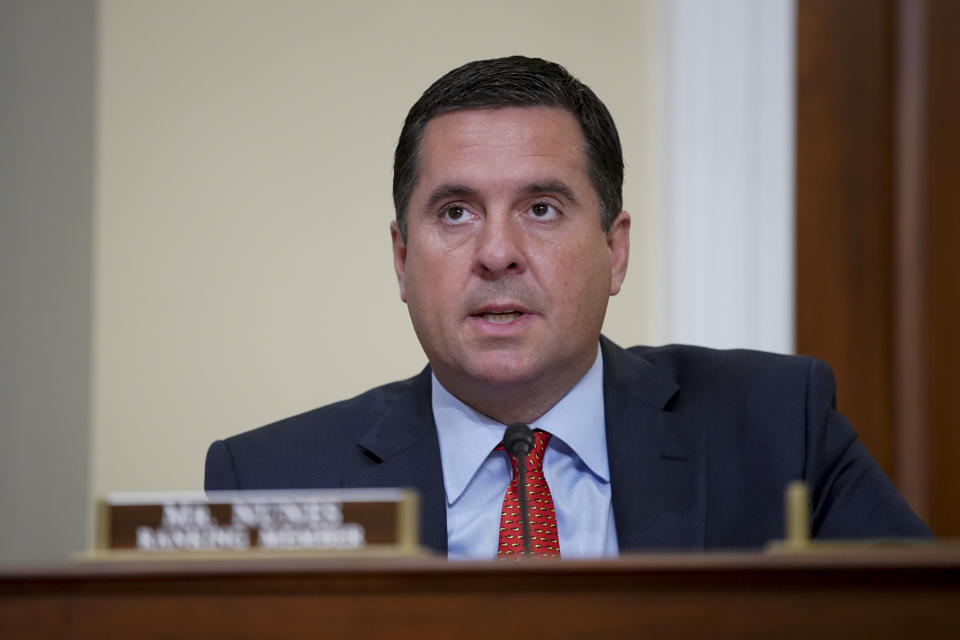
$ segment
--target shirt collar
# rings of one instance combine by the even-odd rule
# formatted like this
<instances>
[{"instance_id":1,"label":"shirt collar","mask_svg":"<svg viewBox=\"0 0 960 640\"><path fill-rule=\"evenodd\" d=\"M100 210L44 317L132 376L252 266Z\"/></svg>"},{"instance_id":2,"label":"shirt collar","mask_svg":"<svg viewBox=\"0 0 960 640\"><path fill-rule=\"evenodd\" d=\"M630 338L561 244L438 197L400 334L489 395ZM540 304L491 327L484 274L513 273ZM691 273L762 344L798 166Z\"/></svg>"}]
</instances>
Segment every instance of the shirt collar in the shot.
<instances>
[{"instance_id":1,"label":"shirt collar","mask_svg":"<svg viewBox=\"0 0 960 640\"><path fill-rule=\"evenodd\" d=\"M471 408L449 393L432 373L432 407L438 434L446 494L448 505L456 502L485 460L502 440L505 426ZM579 457L592 473L605 482L609 482L609 468L607 454L604 404L603 399L603 365L601 352L598 346L596 359L590 369L560 401L530 426L548 431L553 435L549 448L567 449Z\"/></svg>"}]
</instances>

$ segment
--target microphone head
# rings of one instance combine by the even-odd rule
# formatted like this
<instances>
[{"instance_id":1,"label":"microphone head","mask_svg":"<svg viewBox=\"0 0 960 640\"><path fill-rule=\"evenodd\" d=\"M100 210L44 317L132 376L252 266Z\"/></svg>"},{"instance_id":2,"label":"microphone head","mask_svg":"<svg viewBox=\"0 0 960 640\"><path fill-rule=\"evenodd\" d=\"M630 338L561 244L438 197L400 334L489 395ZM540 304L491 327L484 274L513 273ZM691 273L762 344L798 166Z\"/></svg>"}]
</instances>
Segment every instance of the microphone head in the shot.
<instances>
[{"instance_id":1,"label":"microphone head","mask_svg":"<svg viewBox=\"0 0 960 640\"><path fill-rule=\"evenodd\" d=\"M518 422L509 425L505 431L503 440L505 449L516 458L523 458L531 451L534 446L535 440L533 432L527 424Z\"/></svg>"}]
</instances>

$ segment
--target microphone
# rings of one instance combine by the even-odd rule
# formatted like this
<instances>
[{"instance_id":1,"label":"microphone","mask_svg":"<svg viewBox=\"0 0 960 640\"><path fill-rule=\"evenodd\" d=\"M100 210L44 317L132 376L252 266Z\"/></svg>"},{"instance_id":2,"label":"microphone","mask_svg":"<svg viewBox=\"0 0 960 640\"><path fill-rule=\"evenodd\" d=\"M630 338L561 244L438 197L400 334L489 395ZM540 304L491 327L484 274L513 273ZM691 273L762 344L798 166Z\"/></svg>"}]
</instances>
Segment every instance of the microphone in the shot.
<instances>
[{"instance_id":1,"label":"microphone","mask_svg":"<svg viewBox=\"0 0 960 640\"><path fill-rule=\"evenodd\" d=\"M506 428L503 439L505 449L513 456L517 458L525 457L534 447L535 441L533 431L524 423L517 422L510 425Z\"/></svg>"},{"instance_id":2,"label":"microphone","mask_svg":"<svg viewBox=\"0 0 960 640\"><path fill-rule=\"evenodd\" d=\"M503 440L505 449L518 463L518 494L522 524L521 522L524 550L525 556L532 556L528 503L526 487L526 457L533 448L535 441L533 432L527 424L518 422L510 424L506 429Z\"/></svg>"}]
</instances>

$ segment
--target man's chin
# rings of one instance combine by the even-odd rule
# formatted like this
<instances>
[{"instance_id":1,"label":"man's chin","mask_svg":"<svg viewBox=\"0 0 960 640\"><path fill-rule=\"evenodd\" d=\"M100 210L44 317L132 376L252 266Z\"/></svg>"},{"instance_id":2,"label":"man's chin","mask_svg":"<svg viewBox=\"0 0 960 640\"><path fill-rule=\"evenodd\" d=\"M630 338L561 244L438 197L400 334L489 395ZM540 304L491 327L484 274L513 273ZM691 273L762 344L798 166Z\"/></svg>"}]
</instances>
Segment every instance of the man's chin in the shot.
<instances>
[{"instance_id":1,"label":"man's chin","mask_svg":"<svg viewBox=\"0 0 960 640\"><path fill-rule=\"evenodd\" d=\"M485 388L493 388L514 389L536 384L544 378L541 364L519 354L513 355L497 354L496 357L475 358L449 367L434 367L442 383L444 377L457 379L458 386L472 386L478 389Z\"/></svg>"}]
</instances>

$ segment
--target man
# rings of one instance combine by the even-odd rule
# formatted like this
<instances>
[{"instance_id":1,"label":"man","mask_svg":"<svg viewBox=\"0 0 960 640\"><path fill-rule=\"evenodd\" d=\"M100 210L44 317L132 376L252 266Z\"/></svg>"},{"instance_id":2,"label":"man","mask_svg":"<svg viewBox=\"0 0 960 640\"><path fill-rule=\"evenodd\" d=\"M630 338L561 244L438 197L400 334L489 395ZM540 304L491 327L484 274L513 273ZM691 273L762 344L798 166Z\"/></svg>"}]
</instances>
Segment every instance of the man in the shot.
<instances>
[{"instance_id":1,"label":"man","mask_svg":"<svg viewBox=\"0 0 960 640\"><path fill-rule=\"evenodd\" d=\"M535 429L543 470L532 470L546 506L543 550L569 558L610 555L633 550L756 547L782 535L782 494L787 481L800 478L812 485L812 533L824 537L929 536L834 408L834 383L828 366L811 359L741 351L723 352L691 347L620 348L600 335L608 298L620 290L628 264L630 216L621 206L622 152L613 119L594 93L556 64L536 59L514 57L469 63L445 75L425 92L408 114L396 149L394 181L396 220L390 225L399 289L430 365L419 376L213 444L207 456L206 489L405 486L422 494L422 543L452 557L490 558L512 551L508 525L513 476L508 456L498 447L507 424L523 421Z\"/></svg>"}]
</instances>

